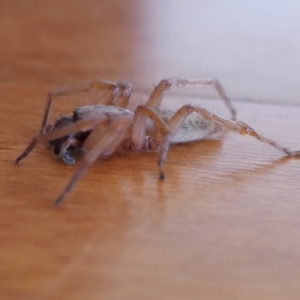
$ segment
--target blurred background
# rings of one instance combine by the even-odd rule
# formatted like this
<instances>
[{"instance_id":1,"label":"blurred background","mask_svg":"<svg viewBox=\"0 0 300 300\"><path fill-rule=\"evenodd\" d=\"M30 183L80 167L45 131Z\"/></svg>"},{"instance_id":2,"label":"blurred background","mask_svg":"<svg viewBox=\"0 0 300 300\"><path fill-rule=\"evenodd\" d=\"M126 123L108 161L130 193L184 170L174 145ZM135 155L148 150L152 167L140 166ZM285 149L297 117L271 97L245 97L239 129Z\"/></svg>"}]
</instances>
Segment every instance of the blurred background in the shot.
<instances>
[{"instance_id":1,"label":"blurred background","mask_svg":"<svg viewBox=\"0 0 300 300\"><path fill-rule=\"evenodd\" d=\"M45 84L54 87L97 78L116 80L122 78L133 81L137 89L148 90L162 78L173 76L194 77L219 77L231 97L239 101L256 101L299 104L300 43L299 39L300 17L300 2L296 0L231 1L167 0L162 1L156 0L140 1L136 0L120 1L75 0L52 1L17 0L0 2L0 40L1 44L0 71L1 82L13 79L25 84Z\"/></svg>"}]
</instances>

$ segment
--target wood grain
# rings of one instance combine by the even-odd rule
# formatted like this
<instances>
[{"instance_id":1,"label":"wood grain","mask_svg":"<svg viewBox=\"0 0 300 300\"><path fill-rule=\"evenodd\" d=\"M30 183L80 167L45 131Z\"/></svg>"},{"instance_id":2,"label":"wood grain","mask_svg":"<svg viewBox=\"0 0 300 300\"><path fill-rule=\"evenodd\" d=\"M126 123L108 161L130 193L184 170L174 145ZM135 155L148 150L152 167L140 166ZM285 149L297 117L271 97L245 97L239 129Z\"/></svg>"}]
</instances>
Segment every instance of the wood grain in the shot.
<instances>
[{"instance_id":1,"label":"wood grain","mask_svg":"<svg viewBox=\"0 0 300 300\"><path fill-rule=\"evenodd\" d=\"M172 146L167 162L165 182L158 182L157 154L118 153L108 160L96 162L76 187L62 207L54 208L52 202L78 167L63 165L46 145L40 145L20 166L12 163L39 128L47 92L58 87L98 78L130 80L137 86L130 109L146 100L153 83L170 76L214 76L220 79L238 110L238 118L291 149L299 149L300 111L298 75L300 70L298 29L300 22L296 12L300 5L296 1L256 2L241 5L237 0L225 6L222 1L164 1L82 1L29 1L2 1L0 5L0 117L1 121L0 210L0 299L251 299L300 299L300 201L299 196L300 160L286 158L278 151L253 139L227 132L217 139ZM199 103L224 116L229 116L222 102L212 90L192 90L173 89L166 97L165 106L178 107L184 103ZM52 117L70 111L77 105L91 103L97 94L73 96L56 101Z\"/></svg>"}]
</instances>

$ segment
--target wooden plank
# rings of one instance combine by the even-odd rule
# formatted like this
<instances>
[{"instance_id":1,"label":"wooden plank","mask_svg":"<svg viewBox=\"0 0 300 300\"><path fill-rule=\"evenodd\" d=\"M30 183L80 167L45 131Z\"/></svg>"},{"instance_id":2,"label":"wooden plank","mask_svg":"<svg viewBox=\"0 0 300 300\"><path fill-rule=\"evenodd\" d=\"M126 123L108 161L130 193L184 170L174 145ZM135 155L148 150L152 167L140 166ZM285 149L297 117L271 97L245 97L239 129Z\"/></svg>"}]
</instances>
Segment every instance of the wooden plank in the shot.
<instances>
[{"instance_id":1,"label":"wooden plank","mask_svg":"<svg viewBox=\"0 0 300 300\"><path fill-rule=\"evenodd\" d=\"M259 41L268 35L269 41L261 45L244 27L236 28L236 32L228 31L228 35L237 38L233 53L241 51L259 65L260 76L253 78L258 66L225 56L227 66L221 57L214 61L211 55L226 48L225 54L232 53L223 41L222 22L212 26L211 47L191 42L200 29L192 22L198 15L193 12L184 32L180 31L165 37L174 24L179 31L182 18L197 1L187 1L180 9L178 1L166 1L170 8L138 1L117 2L77 1L2 2L0 12L1 47L0 52L1 127L0 166L0 291L1 299L249 299L298 299L300 294L299 171L300 160L287 158L277 150L250 138L226 131L220 138L171 147L166 166L166 181L158 182L157 153L118 153L108 160L96 162L68 197L62 207L54 208L52 202L79 165L66 166L54 155L51 148L45 145L38 146L28 158L19 165L12 163L39 128L47 92L62 85L73 84L101 77L116 80L123 78L133 81L137 90L132 100L131 109L146 99L151 90L151 83L170 75L203 76L210 64L210 74L220 78L238 110L238 118L269 137L294 150L299 149L300 112L297 85L289 90L299 69L296 62L290 74L285 73L293 60L297 62L298 56L291 50L281 63L283 81L278 86L279 76L273 74L278 65L273 61L282 56L281 49L298 42L292 30L287 37L281 36L276 40L273 60L260 64L265 58L264 47L271 47L270 41L275 38L271 25L279 14L290 18L294 25L293 13L288 9L298 7L296 2L282 2L283 10L273 7L266 32L256 34ZM165 105L176 109L185 103L198 103L224 116L230 116L214 91L173 89L166 97ZM91 103L99 96L94 93L56 100L51 120L60 114L71 112L75 106ZM197 4L202 16L214 12L212 4ZM215 16L230 12L217 0ZM237 6L237 12L243 16L243 7ZM252 47L257 47L261 50L254 55ZM205 66L198 74L198 63ZM248 39L251 35L255 40L252 46ZM256 5L254 1L247 5L253 9ZM179 43L181 36L187 44ZM281 30L289 30L289 24Z\"/></svg>"}]
</instances>

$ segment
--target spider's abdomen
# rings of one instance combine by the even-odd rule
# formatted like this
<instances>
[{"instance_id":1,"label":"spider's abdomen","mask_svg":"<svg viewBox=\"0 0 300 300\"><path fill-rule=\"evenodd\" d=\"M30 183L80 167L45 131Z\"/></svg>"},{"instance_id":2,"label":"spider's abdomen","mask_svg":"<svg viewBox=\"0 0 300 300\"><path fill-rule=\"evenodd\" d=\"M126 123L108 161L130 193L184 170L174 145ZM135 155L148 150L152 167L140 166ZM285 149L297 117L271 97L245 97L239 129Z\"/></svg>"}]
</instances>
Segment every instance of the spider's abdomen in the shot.
<instances>
[{"instance_id":1,"label":"spider's abdomen","mask_svg":"<svg viewBox=\"0 0 300 300\"><path fill-rule=\"evenodd\" d=\"M198 114L194 112L188 116L187 117L183 122L183 123L179 129L176 133L172 138L172 143L182 143L187 142L204 139L206 137L214 133L221 131L221 127L211 121L205 120Z\"/></svg>"},{"instance_id":2,"label":"spider's abdomen","mask_svg":"<svg viewBox=\"0 0 300 300\"><path fill-rule=\"evenodd\" d=\"M194 112L187 116L183 121L180 127L177 131L172 138L172 143L182 143L187 142L204 139L206 137L210 135L221 131L222 130L220 126L211 121L205 120L198 114ZM162 109L164 110L159 110L159 114L166 123L169 121L174 114L174 111L167 109Z\"/></svg>"}]
</instances>

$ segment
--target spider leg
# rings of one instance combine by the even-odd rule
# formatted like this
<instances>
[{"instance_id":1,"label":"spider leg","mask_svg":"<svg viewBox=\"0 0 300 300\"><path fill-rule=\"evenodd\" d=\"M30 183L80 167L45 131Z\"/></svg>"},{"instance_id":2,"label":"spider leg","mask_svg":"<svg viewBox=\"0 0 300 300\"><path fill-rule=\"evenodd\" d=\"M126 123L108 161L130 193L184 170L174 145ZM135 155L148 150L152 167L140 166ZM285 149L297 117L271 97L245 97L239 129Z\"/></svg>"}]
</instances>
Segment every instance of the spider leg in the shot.
<instances>
[{"instance_id":1,"label":"spider leg","mask_svg":"<svg viewBox=\"0 0 300 300\"><path fill-rule=\"evenodd\" d=\"M19 157L16 158L16 163L18 163L29 155L32 150L34 149L38 142L39 143L46 142L59 138L66 136L70 134L75 133L82 131L87 131L93 129L96 124L107 121L108 117L105 115L103 115L96 118L85 119L73 124L53 131L40 135L35 136L29 144L28 146Z\"/></svg>"},{"instance_id":2,"label":"spider leg","mask_svg":"<svg viewBox=\"0 0 300 300\"><path fill-rule=\"evenodd\" d=\"M49 92L47 98L40 130L39 133L40 135L44 133L48 120L49 114L51 107L53 98L70 95L72 94L89 91L93 89L97 90L101 90L108 91L109 95L101 98L98 102L98 104L109 105L115 101L117 101L117 104L123 105L127 104L131 95L132 91L132 87L130 83L126 82L121 82L115 83L103 80L93 81L69 87L63 87ZM121 100L115 100L120 96Z\"/></svg>"},{"instance_id":3,"label":"spider leg","mask_svg":"<svg viewBox=\"0 0 300 300\"><path fill-rule=\"evenodd\" d=\"M168 126L163 120L159 114L152 107L142 106L138 106L135 113L135 119L132 131L132 139L134 143L136 150L138 151L143 149L144 139L145 141L147 127L142 125L145 123L145 122L147 118L151 119L155 125L157 129L163 136L167 136L170 132L168 128Z\"/></svg>"},{"instance_id":4,"label":"spider leg","mask_svg":"<svg viewBox=\"0 0 300 300\"><path fill-rule=\"evenodd\" d=\"M136 110L135 115L135 119L132 131L132 142L134 146L135 150L153 150L153 147L157 146L156 142L150 137L146 137L146 118L151 119L155 125L158 131L157 141L159 146L160 151L158 163L159 169L160 179L164 179L165 176L163 168L166 158L171 140L171 133L168 128L168 126L154 108L145 106L139 106Z\"/></svg>"},{"instance_id":5,"label":"spider leg","mask_svg":"<svg viewBox=\"0 0 300 300\"><path fill-rule=\"evenodd\" d=\"M298 156L300 153L300 151L292 151L282 146L276 142L256 132L255 130L245 123L240 121L236 122L228 119L223 118L213 113L208 110L198 106L189 105L185 105L179 109L173 116L168 123L170 131L174 134L180 127L184 119L191 113L196 112L204 118L204 119L212 121L234 132L244 135L248 135L253 137L257 139L262 142L266 143L290 156Z\"/></svg>"},{"instance_id":6,"label":"spider leg","mask_svg":"<svg viewBox=\"0 0 300 300\"><path fill-rule=\"evenodd\" d=\"M88 137L84 142L81 148L85 151L87 151L91 150L94 146L96 144L106 131L109 125L110 124L99 123L93 130ZM103 157L107 157L109 156L119 147L120 143L118 140L116 140L110 144L106 149L105 152L102 153ZM124 112L118 114L118 118L132 118L134 121L134 116L132 113L128 113L128 111L124 111ZM126 136L122 139L125 140L130 136L130 132L128 132Z\"/></svg>"},{"instance_id":7,"label":"spider leg","mask_svg":"<svg viewBox=\"0 0 300 300\"><path fill-rule=\"evenodd\" d=\"M225 103L230 112L233 119L234 119L236 115L236 111L233 106L230 100L226 94L224 89L220 83L217 79L191 79L173 78L161 80L159 84L155 87L148 100L145 105L157 108L160 104L164 95L164 92L169 89L172 85L180 87L194 87L209 86L214 88Z\"/></svg>"},{"instance_id":8,"label":"spider leg","mask_svg":"<svg viewBox=\"0 0 300 300\"><path fill-rule=\"evenodd\" d=\"M69 182L63 191L54 202L56 206L60 204L68 193L80 179L91 164L102 154L106 154L108 150L111 153L115 151L124 139L131 127L134 120L132 116L128 114L126 115L121 115L115 119L104 133L103 135L98 138L95 142L94 147L90 151L86 153L84 157L81 165L78 170ZM102 125L101 124L97 124L95 128Z\"/></svg>"},{"instance_id":9,"label":"spider leg","mask_svg":"<svg viewBox=\"0 0 300 300\"><path fill-rule=\"evenodd\" d=\"M130 99L133 89L132 84L126 81L118 81L117 84L120 90L118 97L115 97L114 102L113 100L113 105L123 108L126 108Z\"/></svg>"}]
</instances>

